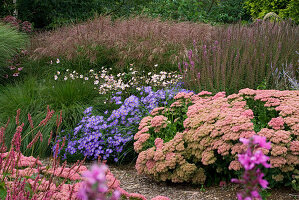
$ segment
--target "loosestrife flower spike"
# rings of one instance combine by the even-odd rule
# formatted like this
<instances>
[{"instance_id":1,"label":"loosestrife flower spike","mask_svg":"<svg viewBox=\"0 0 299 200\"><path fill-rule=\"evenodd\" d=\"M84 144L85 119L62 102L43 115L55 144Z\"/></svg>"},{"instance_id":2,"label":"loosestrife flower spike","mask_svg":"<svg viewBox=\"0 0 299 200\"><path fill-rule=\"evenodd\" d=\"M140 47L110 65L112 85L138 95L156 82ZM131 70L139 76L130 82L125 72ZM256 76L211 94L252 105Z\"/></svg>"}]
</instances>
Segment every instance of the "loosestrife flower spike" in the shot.
<instances>
[{"instance_id":1,"label":"loosestrife flower spike","mask_svg":"<svg viewBox=\"0 0 299 200\"><path fill-rule=\"evenodd\" d=\"M253 151L257 148L264 148L270 150L271 146L271 142L266 142L266 137L255 135L248 139L240 138L240 140L243 144L248 146L247 151L243 154L239 154L238 157L239 162L241 163L245 170L245 171L241 180L236 179L232 179L231 182L240 184L244 185L245 189L237 194L238 200L262 199L258 191L259 185L264 189L268 187L268 181L263 179L264 175L256 166L260 164L267 168L272 166L266 162L270 159L260 150Z\"/></svg>"},{"instance_id":2,"label":"loosestrife flower spike","mask_svg":"<svg viewBox=\"0 0 299 200\"><path fill-rule=\"evenodd\" d=\"M92 166L90 171L87 171L83 173L83 177L87 178L83 184L83 186L78 193L78 198L84 200L113 200L117 200L119 199L121 194L119 191L115 190L112 195L111 198L107 198L107 193L109 189L106 182L106 173L108 169L108 167L104 164L100 165L102 166L94 165Z\"/></svg>"}]
</instances>

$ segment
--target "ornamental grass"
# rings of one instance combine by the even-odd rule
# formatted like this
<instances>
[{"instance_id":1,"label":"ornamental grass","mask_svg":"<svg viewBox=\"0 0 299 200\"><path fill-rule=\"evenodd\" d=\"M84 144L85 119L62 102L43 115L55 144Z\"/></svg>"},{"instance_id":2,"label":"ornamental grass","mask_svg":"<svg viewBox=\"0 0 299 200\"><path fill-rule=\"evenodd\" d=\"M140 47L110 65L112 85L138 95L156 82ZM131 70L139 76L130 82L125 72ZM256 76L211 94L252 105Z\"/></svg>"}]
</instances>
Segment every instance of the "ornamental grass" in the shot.
<instances>
[{"instance_id":1,"label":"ornamental grass","mask_svg":"<svg viewBox=\"0 0 299 200\"><path fill-rule=\"evenodd\" d=\"M63 27L53 31L36 35L32 41L31 54L33 58L52 57L52 58L63 57L70 59L78 58L81 55L88 58L92 61L96 61L100 57L103 59L107 59L100 54L103 53L110 59L115 61L117 66L121 68L126 64L135 62L141 70L144 65L149 71L154 69L154 64L165 64L163 69L172 68L172 70L176 70L176 56L183 55L184 52L183 45L192 45L192 41L209 40L212 28L211 25L190 23L186 22L176 23L169 21L164 22L157 19L153 19L145 17L135 17L127 20L117 19L112 21L110 16L100 16L94 20L74 25Z\"/></svg>"},{"instance_id":2,"label":"ornamental grass","mask_svg":"<svg viewBox=\"0 0 299 200\"><path fill-rule=\"evenodd\" d=\"M240 89L247 88L256 89L263 82L267 84L267 89L291 89L283 87L290 85L288 82L297 80L299 76L298 65L298 57L297 53L299 43L298 36L299 27L287 21L276 23L258 21L249 25L235 24L221 27L217 27L211 36L211 40L199 42L194 42L193 47L186 52L183 61L179 63L179 68L184 77L184 81L187 88L198 92L204 90L215 92L225 91L229 94L237 93Z\"/></svg>"}]
</instances>

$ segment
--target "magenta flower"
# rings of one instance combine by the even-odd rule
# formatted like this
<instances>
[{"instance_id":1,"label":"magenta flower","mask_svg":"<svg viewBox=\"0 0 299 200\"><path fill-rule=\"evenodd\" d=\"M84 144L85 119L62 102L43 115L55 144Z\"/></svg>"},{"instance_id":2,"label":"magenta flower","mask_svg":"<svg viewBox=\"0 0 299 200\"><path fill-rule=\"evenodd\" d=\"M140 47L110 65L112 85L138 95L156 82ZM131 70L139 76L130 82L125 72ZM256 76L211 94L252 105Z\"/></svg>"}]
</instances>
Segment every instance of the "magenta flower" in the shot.
<instances>
[{"instance_id":1,"label":"magenta flower","mask_svg":"<svg viewBox=\"0 0 299 200\"><path fill-rule=\"evenodd\" d=\"M240 184L244 186L244 190L238 193L237 192L237 196L238 200L262 199L258 191L259 185L264 189L268 187L268 181L263 179L264 175L256 166L260 164L267 168L268 168L272 165L266 162L270 159L260 150L253 151L257 148L265 148L269 150L271 147L271 143L266 141L267 138L255 135L250 138L251 139L240 138L240 141L244 144L248 146L247 151L243 154L238 154L238 159L242 166L244 167L245 171L243 175L242 179L232 179L231 182Z\"/></svg>"},{"instance_id":2,"label":"magenta flower","mask_svg":"<svg viewBox=\"0 0 299 200\"><path fill-rule=\"evenodd\" d=\"M107 194L109 189L106 182L106 173L108 169L109 168L105 165L97 166L99 165L92 165L91 170L83 173L83 177L87 178L84 182L82 187L77 194L77 197L82 200L117 200L120 198L121 194L119 191L115 190L112 194L111 198L107 198Z\"/></svg>"},{"instance_id":3,"label":"magenta flower","mask_svg":"<svg viewBox=\"0 0 299 200\"><path fill-rule=\"evenodd\" d=\"M266 142L266 138L258 135L253 135L250 139L240 138L240 140L243 144L248 145L250 143L252 143L254 145L259 145L260 147L268 149L268 150L271 149L271 144L270 142Z\"/></svg>"},{"instance_id":4,"label":"magenta flower","mask_svg":"<svg viewBox=\"0 0 299 200\"><path fill-rule=\"evenodd\" d=\"M250 170L254 168L256 164L257 165L262 164L264 167L269 168L270 166L271 165L266 162L269 160L269 157L265 156L262 151L258 150L253 155L247 154L242 154L238 155L238 159L240 163L241 163L245 170Z\"/></svg>"}]
</instances>

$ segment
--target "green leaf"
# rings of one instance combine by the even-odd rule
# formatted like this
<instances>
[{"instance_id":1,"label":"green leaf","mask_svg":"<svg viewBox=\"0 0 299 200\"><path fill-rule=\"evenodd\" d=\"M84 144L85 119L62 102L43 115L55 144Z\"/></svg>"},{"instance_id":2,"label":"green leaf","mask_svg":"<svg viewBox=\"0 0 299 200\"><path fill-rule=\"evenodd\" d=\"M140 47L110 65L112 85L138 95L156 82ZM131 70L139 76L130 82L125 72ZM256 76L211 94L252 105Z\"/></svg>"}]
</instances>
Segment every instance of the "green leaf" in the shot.
<instances>
[{"instance_id":1,"label":"green leaf","mask_svg":"<svg viewBox=\"0 0 299 200\"><path fill-rule=\"evenodd\" d=\"M6 191L5 183L4 182L0 182L0 199L5 199L7 194L7 189Z\"/></svg>"}]
</instances>

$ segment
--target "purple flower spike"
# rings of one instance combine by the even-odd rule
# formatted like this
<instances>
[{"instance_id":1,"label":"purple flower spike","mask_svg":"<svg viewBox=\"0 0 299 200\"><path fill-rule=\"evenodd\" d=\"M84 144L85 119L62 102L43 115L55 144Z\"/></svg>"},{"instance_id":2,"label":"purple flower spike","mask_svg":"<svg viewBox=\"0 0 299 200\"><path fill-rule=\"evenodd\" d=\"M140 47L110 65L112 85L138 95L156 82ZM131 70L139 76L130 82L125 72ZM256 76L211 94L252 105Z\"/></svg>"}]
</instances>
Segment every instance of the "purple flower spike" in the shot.
<instances>
[{"instance_id":1,"label":"purple flower spike","mask_svg":"<svg viewBox=\"0 0 299 200\"><path fill-rule=\"evenodd\" d=\"M264 189L268 187L268 181L263 179L264 175L257 167L260 164L269 169L272 166L267 162L269 159L269 157L263 154L262 150L256 150L256 148L264 148L269 150L271 147L271 143L266 141L266 137L255 135L249 139L241 138L239 139L243 144L248 146L247 151L243 154L238 154L238 159L242 166L244 167L245 171L241 180L236 179L232 179L231 182L241 184L245 187L244 190L237 194L238 200L262 199L258 191L260 185Z\"/></svg>"},{"instance_id":2,"label":"purple flower spike","mask_svg":"<svg viewBox=\"0 0 299 200\"><path fill-rule=\"evenodd\" d=\"M86 179L83 183L82 187L77 194L77 197L82 200L117 200L120 198L121 194L119 191L115 190L110 198L107 197L108 189L109 189L106 182L106 173L108 169L109 168L105 165L97 166L99 165L94 165L91 167L91 171L86 171L88 172L83 173L83 177L87 178Z\"/></svg>"},{"instance_id":3,"label":"purple flower spike","mask_svg":"<svg viewBox=\"0 0 299 200\"><path fill-rule=\"evenodd\" d=\"M268 149L268 150L271 149L271 144L270 142L266 142L266 138L258 135L254 135L253 138L253 144L258 144L260 147Z\"/></svg>"}]
</instances>

